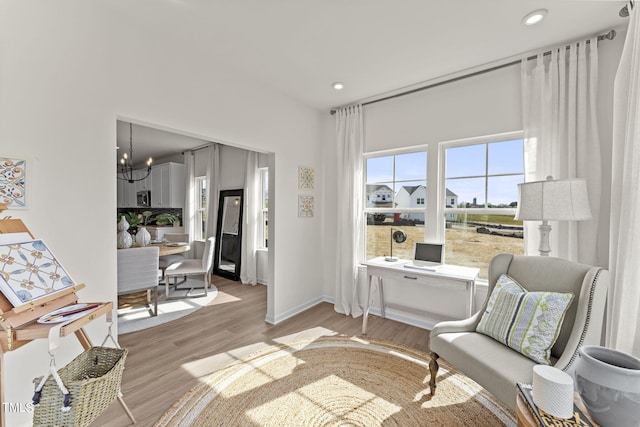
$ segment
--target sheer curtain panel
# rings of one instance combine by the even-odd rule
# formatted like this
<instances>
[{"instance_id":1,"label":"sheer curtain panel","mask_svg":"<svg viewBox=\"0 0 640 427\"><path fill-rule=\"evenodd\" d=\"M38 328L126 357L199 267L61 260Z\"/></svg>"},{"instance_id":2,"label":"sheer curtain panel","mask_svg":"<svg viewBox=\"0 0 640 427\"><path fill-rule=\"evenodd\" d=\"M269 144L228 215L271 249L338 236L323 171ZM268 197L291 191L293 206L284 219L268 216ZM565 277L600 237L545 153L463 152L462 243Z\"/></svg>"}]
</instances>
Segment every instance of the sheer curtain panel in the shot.
<instances>
[{"instance_id":1,"label":"sheer curtain panel","mask_svg":"<svg viewBox=\"0 0 640 427\"><path fill-rule=\"evenodd\" d=\"M611 274L611 282L608 303L608 315L606 345L640 358L640 315L638 311L638 305L640 301L640 287L638 283L640 276L640 226L638 222L640 215L640 30L637 4L635 8L629 3L630 21L620 63L614 85L614 97L611 198L610 252L609 267Z\"/></svg>"},{"instance_id":2,"label":"sheer curtain panel","mask_svg":"<svg viewBox=\"0 0 640 427\"><path fill-rule=\"evenodd\" d=\"M258 240L257 242L258 227L260 223L259 212L261 208L260 197L260 175L258 171L258 153L251 151L247 152L246 170L244 192L244 199L241 253L240 275L240 279L243 284L257 284L257 252Z\"/></svg>"},{"instance_id":3,"label":"sheer curtain panel","mask_svg":"<svg viewBox=\"0 0 640 427\"><path fill-rule=\"evenodd\" d=\"M592 220L551 222L551 255L597 266L596 250L600 205L601 181L601 155L596 114L598 71L597 38L572 45L552 50L550 55L539 54L534 60L522 60L521 72L525 150L525 182L538 181L552 175L554 179L581 178L586 180ZM525 222L526 254L536 255L539 237L538 223Z\"/></svg>"},{"instance_id":4,"label":"sheer curtain panel","mask_svg":"<svg viewBox=\"0 0 640 427\"><path fill-rule=\"evenodd\" d=\"M206 234L205 239L209 237L216 236L217 220L218 210L219 194L220 148L219 144L214 143L207 149L209 157L207 164L206 180L208 191L207 197L206 220L205 226Z\"/></svg>"},{"instance_id":5,"label":"sheer curtain panel","mask_svg":"<svg viewBox=\"0 0 640 427\"><path fill-rule=\"evenodd\" d=\"M196 234L195 233L196 222L195 219L195 209L196 205L195 196L195 158L192 151L187 151L184 153L185 177L185 201L182 219L182 224L186 233L189 235L189 239L192 240Z\"/></svg>"},{"instance_id":6,"label":"sheer curtain panel","mask_svg":"<svg viewBox=\"0 0 640 427\"><path fill-rule=\"evenodd\" d=\"M336 125L337 159L336 163L338 188L337 195L337 245L336 260L337 270L335 300L335 310L340 313L357 317L362 314L358 299L357 273L359 263L364 252L363 207L363 126L362 109L361 105L357 105L337 110L335 117Z\"/></svg>"}]
</instances>

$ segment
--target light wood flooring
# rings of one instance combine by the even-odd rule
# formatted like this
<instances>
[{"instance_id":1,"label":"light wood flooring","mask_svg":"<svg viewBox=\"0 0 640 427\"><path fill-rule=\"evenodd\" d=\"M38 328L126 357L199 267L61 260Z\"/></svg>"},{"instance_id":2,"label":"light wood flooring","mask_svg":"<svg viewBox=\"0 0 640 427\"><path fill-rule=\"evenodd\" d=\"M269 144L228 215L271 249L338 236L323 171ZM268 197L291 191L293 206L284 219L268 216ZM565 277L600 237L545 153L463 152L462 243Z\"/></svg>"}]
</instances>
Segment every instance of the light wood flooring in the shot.
<instances>
[{"instance_id":1,"label":"light wood flooring","mask_svg":"<svg viewBox=\"0 0 640 427\"><path fill-rule=\"evenodd\" d=\"M218 296L207 306L183 318L149 329L119 336L120 345L129 350L123 377L122 389L125 401L135 416L138 426L151 426L175 403L186 393L198 383L198 378L205 376L245 356L268 346L299 338L338 334L353 336L361 335L362 317L355 319L336 313L332 304L322 303L275 326L265 323L267 291L266 285L250 286L244 285L215 276L213 281L219 290ZM427 351L429 331L386 319L369 316L368 337L388 340ZM128 426L130 422L119 403L115 403L92 424L102 426Z\"/></svg>"}]
</instances>

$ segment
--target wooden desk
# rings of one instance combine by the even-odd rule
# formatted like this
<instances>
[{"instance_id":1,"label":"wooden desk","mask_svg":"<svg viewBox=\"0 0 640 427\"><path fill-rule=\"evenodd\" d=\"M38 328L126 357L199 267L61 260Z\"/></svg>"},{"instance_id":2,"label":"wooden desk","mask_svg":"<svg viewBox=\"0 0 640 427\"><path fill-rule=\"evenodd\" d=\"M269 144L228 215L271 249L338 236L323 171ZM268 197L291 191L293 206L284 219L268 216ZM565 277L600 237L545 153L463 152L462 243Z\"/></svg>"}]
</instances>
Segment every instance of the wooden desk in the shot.
<instances>
[{"instance_id":1,"label":"wooden desk","mask_svg":"<svg viewBox=\"0 0 640 427\"><path fill-rule=\"evenodd\" d=\"M447 265L440 266L434 271L406 267L412 261L400 259L392 262L385 261L384 257L378 257L363 263L367 267L368 285L368 291L363 318L362 333L366 335L372 288L372 278L377 276L380 302L381 317L385 318L384 288L383 283L384 279L392 279L406 283L417 283L428 286L458 290L463 290L467 292L466 301L466 315L471 316L474 310L475 281L479 274L479 269L475 268Z\"/></svg>"}]
</instances>

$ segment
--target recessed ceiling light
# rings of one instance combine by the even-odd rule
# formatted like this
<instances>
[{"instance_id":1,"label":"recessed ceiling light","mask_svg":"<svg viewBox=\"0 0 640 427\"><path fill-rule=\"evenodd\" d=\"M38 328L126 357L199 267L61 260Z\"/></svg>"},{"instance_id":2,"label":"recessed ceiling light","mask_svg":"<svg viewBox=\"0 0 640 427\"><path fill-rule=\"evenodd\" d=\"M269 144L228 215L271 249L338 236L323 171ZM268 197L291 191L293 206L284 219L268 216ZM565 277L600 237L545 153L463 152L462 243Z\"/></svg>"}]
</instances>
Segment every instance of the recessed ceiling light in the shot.
<instances>
[{"instance_id":1,"label":"recessed ceiling light","mask_svg":"<svg viewBox=\"0 0 640 427\"><path fill-rule=\"evenodd\" d=\"M333 90L338 90L338 91L343 89L344 88L344 84L341 82L336 82L332 83Z\"/></svg>"},{"instance_id":2,"label":"recessed ceiling light","mask_svg":"<svg viewBox=\"0 0 640 427\"><path fill-rule=\"evenodd\" d=\"M548 12L546 9L538 9L526 15L522 20L522 24L525 25L529 26L534 25L542 21Z\"/></svg>"}]
</instances>

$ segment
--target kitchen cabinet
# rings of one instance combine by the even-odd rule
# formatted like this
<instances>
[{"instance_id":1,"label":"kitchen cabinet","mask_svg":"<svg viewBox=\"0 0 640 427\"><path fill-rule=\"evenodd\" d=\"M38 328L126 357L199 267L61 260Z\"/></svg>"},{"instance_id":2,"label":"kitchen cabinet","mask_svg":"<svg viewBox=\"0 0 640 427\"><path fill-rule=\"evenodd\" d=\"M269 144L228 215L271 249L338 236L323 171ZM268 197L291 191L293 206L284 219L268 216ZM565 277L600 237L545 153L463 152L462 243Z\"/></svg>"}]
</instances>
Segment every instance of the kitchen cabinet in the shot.
<instances>
[{"instance_id":1,"label":"kitchen cabinet","mask_svg":"<svg viewBox=\"0 0 640 427\"><path fill-rule=\"evenodd\" d=\"M139 180L134 183L136 193L139 191L151 191L151 186L153 170L152 168L151 174L147 177L147 169L141 169L139 170L135 170L133 174L135 180Z\"/></svg>"},{"instance_id":2,"label":"kitchen cabinet","mask_svg":"<svg viewBox=\"0 0 640 427\"><path fill-rule=\"evenodd\" d=\"M136 190L135 185L125 180L117 179L117 208L124 208L137 207Z\"/></svg>"},{"instance_id":3,"label":"kitchen cabinet","mask_svg":"<svg viewBox=\"0 0 640 427\"><path fill-rule=\"evenodd\" d=\"M151 178L151 208L183 208L185 196L184 165L171 162L153 166Z\"/></svg>"}]
</instances>

